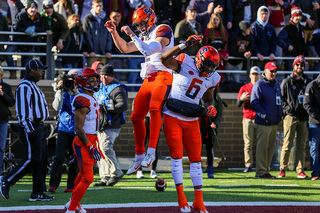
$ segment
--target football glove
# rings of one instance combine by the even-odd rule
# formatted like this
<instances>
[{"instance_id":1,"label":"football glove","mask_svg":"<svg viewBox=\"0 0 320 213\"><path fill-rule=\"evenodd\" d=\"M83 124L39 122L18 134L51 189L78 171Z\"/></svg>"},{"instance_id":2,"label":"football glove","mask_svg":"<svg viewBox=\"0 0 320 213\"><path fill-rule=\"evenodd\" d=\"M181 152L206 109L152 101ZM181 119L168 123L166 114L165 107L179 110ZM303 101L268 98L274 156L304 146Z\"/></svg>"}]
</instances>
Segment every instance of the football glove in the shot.
<instances>
[{"instance_id":1,"label":"football glove","mask_svg":"<svg viewBox=\"0 0 320 213\"><path fill-rule=\"evenodd\" d=\"M69 158L68 165L70 165L76 161L76 155L74 152Z\"/></svg>"},{"instance_id":2,"label":"football glove","mask_svg":"<svg viewBox=\"0 0 320 213\"><path fill-rule=\"evenodd\" d=\"M216 117L217 111L215 107L211 105L207 107L207 111L206 115L210 117Z\"/></svg>"},{"instance_id":3,"label":"football glove","mask_svg":"<svg viewBox=\"0 0 320 213\"><path fill-rule=\"evenodd\" d=\"M186 46L189 47L200 42L202 40L202 36L196 35L197 34L193 35L192 35L187 38L186 42Z\"/></svg>"},{"instance_id":4,"label":"football glove","mask_svg":"<svg viewBox=\"0 0 320 213\"><path fill-rule=\"evenodd\" d=\"M90 145L92 146L88 146L89 151L91 155L94 159L94 160L99 161L101 159L101 155L98 149L96 149L94 145Z\"/></svg>"}]
</instances>

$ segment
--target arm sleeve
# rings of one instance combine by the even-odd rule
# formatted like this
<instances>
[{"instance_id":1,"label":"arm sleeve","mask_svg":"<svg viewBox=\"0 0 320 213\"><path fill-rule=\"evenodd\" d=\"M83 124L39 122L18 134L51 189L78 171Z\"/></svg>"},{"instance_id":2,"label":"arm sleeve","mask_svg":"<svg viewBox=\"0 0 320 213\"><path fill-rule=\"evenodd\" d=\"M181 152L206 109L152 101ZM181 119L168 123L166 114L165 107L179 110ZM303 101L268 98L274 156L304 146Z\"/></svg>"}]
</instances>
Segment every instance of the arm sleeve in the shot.
<instances>
[{"instance_id":1,"label":"arm sleeve","mask_svg":"<svg viewBox=\"0 0 320 213\"><path fill-rule=\"evenodd\" d=\"M52 106L54 109L54 110L58 111L62 108L63 102L63 92L61 89L57 91L54 97L54 101L52 102Z\"/></svg>"},{"instance_id":2,"label":"arm sleeve","mask_svg":"<svg viewBox=\"0 0 320 213\"><path fill-rule=\"evenodd\" d=\"M127 110L128 106L128 98L127 93L123 86L120 86L116 88L112 91L112 93L114 92L115 94L113 98L115 104L114 105L114 113L120 113Z\"/></svg>"},{"instance_id":3,"label":"arm sleeve","mask_svg":"<svg viewBox=\"0 0 320 213\"><path fill-rule=\"evenodd\" d=\"M263 107L260 102L261 102L261 92L260 88L256 85L257 83L253 85L251 97L250 103L250 107L251 105L252 110L256 112L256 116L258 116L262 118L263 119L267 118L266 117L267 112L266 111Z\"/></svg>"},{"instance_id":4,"label":"arm sleeve","mask_svg":"<svg viewBox=\"0 0 320 213\"><path fill-rule=\"evenodd\" d=\"M34 111L31 99L31 91L29 87L25 86L19 86L16 92L16 112L20 127L21 126L25 129L27 133L33 132L34 128L32 124L33 118L33 111Z\"/></svg>"},{"instance_id":5,"label":"arm sleeve","mask_svg":"<svg viewBox=\"0 0 320 213\"><path fill-rule=\"evenodd\" d=\"M140 39L136 36L135 35L132 39L132 40L140 52L145 56L149 56L161 50L162 49L162 45L157 41L153 41L148 44L147 44Z\"/></svg>"}]
</instances>

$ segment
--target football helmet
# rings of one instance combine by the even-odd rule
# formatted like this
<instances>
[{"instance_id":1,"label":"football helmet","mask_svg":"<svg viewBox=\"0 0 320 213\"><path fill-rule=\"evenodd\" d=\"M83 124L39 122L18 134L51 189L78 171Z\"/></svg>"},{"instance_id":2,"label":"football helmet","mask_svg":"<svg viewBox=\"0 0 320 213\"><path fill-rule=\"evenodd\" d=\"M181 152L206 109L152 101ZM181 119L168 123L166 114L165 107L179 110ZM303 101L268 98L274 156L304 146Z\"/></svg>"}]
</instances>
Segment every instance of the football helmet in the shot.
<instances>
[{"instance_id":1,"label":"football helmet","mask_svg":"<svg viewBox=\"0 0 320 213\"><path fill-rule=\"evenodd\" d=\"M81 88L88 91L95 92L99 91L100 87L100 75L96 73L93 69L89 68L85 68L80 71L77 72L76 81L77 85ZM96 77L98 82L98 85L96 86L92 86L91 82L89 80L90 77Z\"/></svg>"},{"instance_id":2,"label":"football helmet","mask_svg":"<svg viewBox=\"0 0 320 213\"><path fill-rule=\"evenodd\" d=\"M157 19L156 16L155 12L150 8L148 7L141 7L134 12L132 19L133 25L135 25L140 32L143 36L147 35L156 24ZM144 29L138 26L142 23L146 24L145 25Z\"/></svg>"},{"instance_id":3,"label":"football helmet","mask_svg":"<svg viewBox=\"0 0 320 213\"><path fill-rule=\"evenodd\" d=\"M220 57L218 51L214 48L210 46L204 46L200 48L195 57L195 64L199 72L199 75L202 77L208 77L213 74L218 67L220 62Z\"/></svg>"}]
</instances>

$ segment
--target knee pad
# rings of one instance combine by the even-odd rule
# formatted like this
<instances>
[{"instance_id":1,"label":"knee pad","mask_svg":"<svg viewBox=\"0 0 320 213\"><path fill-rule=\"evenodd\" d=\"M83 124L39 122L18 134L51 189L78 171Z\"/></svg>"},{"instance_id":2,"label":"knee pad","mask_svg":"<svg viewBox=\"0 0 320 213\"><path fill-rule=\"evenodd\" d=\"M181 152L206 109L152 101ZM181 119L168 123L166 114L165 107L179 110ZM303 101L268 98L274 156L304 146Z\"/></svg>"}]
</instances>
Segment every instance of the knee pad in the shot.
<instances>
[{"instance_id":1,"label":"knee pad","mask_svg":"<svg viewBox=\"0 0 320 213\"><path fill-rule=\"evenodd\" d=\"M190 163L190 177L192 181L194 186L197 186L202 185L203 181L203 175L201 166L201 162L197 162L195 163Z\"/></svg>"},{"instance_id":2,"label":"knee pad","mask_svg":"<svg viewBox=\"0 0 320 213\"><path fill-rule=\"evenodd\" d=\"M179 184L183 182L183 174L182 159L171 159L171 171L175 184Z\"/></svg>"}]
</instances>

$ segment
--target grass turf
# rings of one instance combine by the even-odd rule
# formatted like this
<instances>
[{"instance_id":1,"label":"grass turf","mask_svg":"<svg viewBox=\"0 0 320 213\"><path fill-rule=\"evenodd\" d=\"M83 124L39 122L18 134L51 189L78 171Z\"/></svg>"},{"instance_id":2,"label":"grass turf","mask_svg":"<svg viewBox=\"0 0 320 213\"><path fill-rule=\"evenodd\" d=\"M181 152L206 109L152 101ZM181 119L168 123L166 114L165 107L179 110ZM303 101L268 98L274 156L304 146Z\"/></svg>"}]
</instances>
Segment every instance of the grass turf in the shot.
<instances>
[{"instance_id":1,"label":"grass turf","mask_svg":"<svg viewBox=\"0 0 320 213\"><path fill-rule=\"evenodd\" d=\"M307 172L309 178L305 180L296 178L297 172L286 172L286 177L281 179L279 178L271 180L255 179L255 172L245 173L241 171L231 171L219 168L215 170L214 179L208 179L205 172L203 185L204 197L204 202L318 202L320 198L319 190L320 186L320 181L310 181L310 172ZM158 192L154 187L156 179L149 178L149 172L144 172L146 178L142 179L137 179L135 175L125 176L119 183L112 187L93 187L92 184L80 202L84 204L101 204L124 203L155 202L177 202L177 198L173 179L170 173L158 173L159 178L164 178L167 182L167 188L165 192ZM16 184L10 188L10 199L0 198L0 206L4 207L13 206L48 205L64 205L71 198L71 193L65 193L67 176L63 175L60 187L57 189L56 193L51 193L47 192L48 195L53 195L55 199L49 202L28 202L30 196L32 187L32 179L31 175L27 175ZM184 173L184 184L186 197L190 203L194 198L192 184L189 173ZM277 176L279 172L275 171L270 174ZM99 181L98 175L95 175L95 182ZM49 181L49 175L46 180Z\"/></svg>"}]
</instances>

